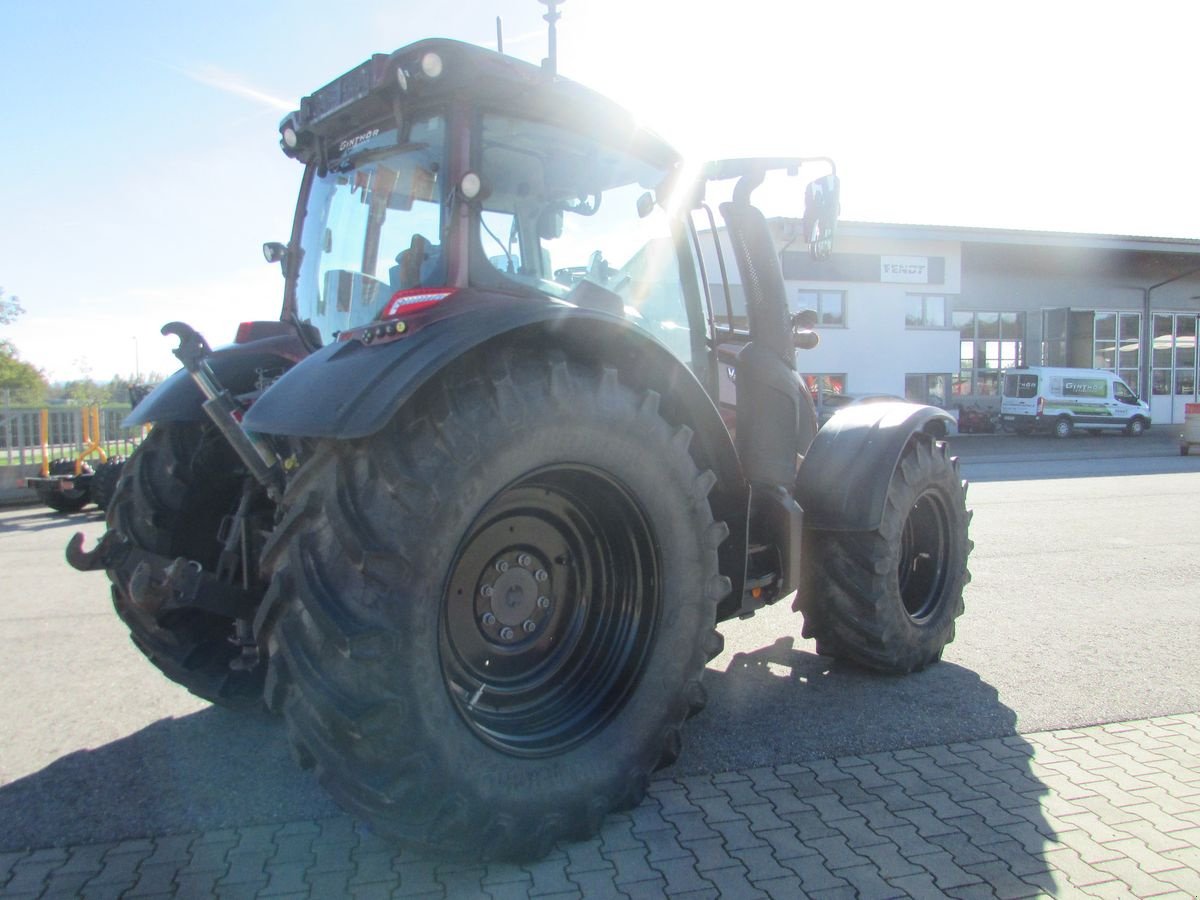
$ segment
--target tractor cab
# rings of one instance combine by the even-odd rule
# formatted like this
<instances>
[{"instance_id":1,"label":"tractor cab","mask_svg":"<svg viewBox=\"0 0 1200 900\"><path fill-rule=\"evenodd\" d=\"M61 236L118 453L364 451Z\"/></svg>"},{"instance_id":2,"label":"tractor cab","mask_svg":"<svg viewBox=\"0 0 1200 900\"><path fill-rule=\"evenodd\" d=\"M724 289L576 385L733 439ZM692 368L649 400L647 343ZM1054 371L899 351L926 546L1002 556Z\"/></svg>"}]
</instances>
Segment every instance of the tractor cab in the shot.
<instances>
[{"instance_id":1,"label":"tractor cab","mask_svg":"<svg viewBox=\"0 0 1200 900\"><path fill-rule=\"evenodd\" d=\"M485 304L539 303L593 310L626 320L664 346L716 394L712 304L700 251L701 238L687 215L703 197L703 183L686 175L680 155L610 101L551 72L478 47L447 40L429 40L387 55L378 55L308 97L281 124L281 147L307 166L291 243L266 245L267 259L283 261L287 283L284 317L310 323L324 342L358 339L373 343ZM722 179L802 161L742 160L711 165L703 177ZM827 246L837 201L805 219L808 238Z\"/></svg>"}]
</instances>

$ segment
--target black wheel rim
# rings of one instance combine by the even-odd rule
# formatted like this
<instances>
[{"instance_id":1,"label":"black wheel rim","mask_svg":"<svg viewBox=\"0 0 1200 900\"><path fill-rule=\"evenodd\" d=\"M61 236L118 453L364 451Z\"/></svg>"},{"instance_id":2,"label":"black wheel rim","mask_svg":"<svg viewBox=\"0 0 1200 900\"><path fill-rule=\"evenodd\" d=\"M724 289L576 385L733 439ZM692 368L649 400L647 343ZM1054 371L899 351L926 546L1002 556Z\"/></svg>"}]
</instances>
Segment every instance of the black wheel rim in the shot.
<instances>
[{"instance_id":1,"label":"black wheel rim","mask_svg":"<svg viewBox=\"0 0 1200 900\"><path fill-rule=\"evenodd\" d=\"M588 738L613 718L628 699L642 671L660 614L659 567L652 531L643 512L627 489L599 470L575 466L542 470L528 475L493 498L476 519L459 548L447 582L441 632L441 665L448 690L465 722L486 742L518 756L543 756L561 753Z\"/></svg>"},{"instance_id":2,"label":"black wheel rim","mask_svg":"<svg viewBox=\"0 0 1200 900\"><path fill-rule=\"evenodd\" d=\"M945 592L948 570L948 555L950 547L950 525L946 507L940 495L928 490L917 498L904 523L901 544L901 552L898 572L901 595L907 615L918 624L925 622L935 613Z\"/></svg>"}]
</instances>

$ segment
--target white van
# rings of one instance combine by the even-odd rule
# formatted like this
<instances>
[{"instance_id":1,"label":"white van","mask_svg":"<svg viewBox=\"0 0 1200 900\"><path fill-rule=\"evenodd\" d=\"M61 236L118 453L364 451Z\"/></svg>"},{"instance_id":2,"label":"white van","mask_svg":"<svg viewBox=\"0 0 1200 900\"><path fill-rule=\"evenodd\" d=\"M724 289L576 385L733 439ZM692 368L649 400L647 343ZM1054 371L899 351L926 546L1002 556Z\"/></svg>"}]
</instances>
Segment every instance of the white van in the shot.
<instances>
[{"instance_id":1,"label":"white van","mask_svg":"<svg viewBox=\"0 0 1200 900\"><path fill-rule=\"evenodd\" d=\"M1035 431L1048 431L1061 438L1069 437L1076 428L1088 430L1119 429L1132 436L1138 436L1151 426L1150 409L1122 380L1111 371L1071 368L1025 367L1006 370L1003 374L1001 426L1025 434Z\"/></svg>"}]
</instances>

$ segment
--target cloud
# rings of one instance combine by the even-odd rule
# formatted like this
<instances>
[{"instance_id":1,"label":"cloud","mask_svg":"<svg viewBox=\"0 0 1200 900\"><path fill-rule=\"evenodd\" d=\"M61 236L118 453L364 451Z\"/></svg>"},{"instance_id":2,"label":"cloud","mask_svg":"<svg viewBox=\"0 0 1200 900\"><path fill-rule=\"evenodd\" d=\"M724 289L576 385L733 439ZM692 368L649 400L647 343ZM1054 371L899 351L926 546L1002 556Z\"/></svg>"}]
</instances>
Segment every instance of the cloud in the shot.
<instances>
[{"instance_id":1,"label":"cloud","mask_svg":"<svg viewBox=\"0 0 1200 900\"><path fill-rule=\"evenodd\" d=\"M173 69L193 81L255 102L268 108L282 112L289 112L298 108L298 102L277 97L246 83L236 75L210 65L205 65L197 68L181 68L172 66Z\"/></svg>"}]
</instances>

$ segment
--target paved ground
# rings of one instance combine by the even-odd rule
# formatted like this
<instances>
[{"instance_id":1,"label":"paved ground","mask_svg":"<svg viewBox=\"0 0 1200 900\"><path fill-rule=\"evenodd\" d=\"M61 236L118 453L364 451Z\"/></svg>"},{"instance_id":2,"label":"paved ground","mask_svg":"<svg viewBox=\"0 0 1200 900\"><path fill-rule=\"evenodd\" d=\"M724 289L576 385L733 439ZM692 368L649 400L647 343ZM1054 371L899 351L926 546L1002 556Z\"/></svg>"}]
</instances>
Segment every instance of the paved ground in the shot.
<instances>
[{"instance_id":1,"label":"paved ground","mask_svg":"<svg viewBox=\"0 0 1200 900\"><path fill-rule=\"evenodd\" d=\"M1200 896L1200 674L1191 656L1197 627L1194 599L1197 459L1179 459L1168 435L1147 439L974 437L957 444L973 487L978 538L968 625L945 662L912 679L884 680L829 665L788 639L787 611L727 625L727 658L710 672L711 709L689 737L688 764L665 771L640 808L611 818L596 840L562 846L535 866L453 865L387 847L337 811L309 777L294 771L271 718L240 719L187 697L138 659L102 599L102 581L59 568L64 537L82 521L21 510L3 516L6 652L0 656L0 721L7 721L0 747L0 897L679 896L877 897ZM1088 578L1068 587L1020 577L1021 560L1098 550ZM53 574L22 576L44 545L53 547ZM1060 511L1053 534L1030 527L1050 505ZM1125 620L1135 607L1155 622L1130 631ZM83 523L92 538L103 526Z\"/></svg>"},{"instance_id":2,"label":"paved ground","mask_svg":"<svg viewBox=\"0 0 1200 900\"><path fill-rule=\"evenodd\" d=\"M1200 890L1200 715L1189 715L828 760L655 781L649 799L629 814L611 815L599 838L561 846L543 861L526 866L450 864L391 849L343 817L0 854L0 892L6 897L495 897L905 897L1002 897L1063 896L1195 898Z\"/></svg>"}]
</instances>

